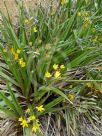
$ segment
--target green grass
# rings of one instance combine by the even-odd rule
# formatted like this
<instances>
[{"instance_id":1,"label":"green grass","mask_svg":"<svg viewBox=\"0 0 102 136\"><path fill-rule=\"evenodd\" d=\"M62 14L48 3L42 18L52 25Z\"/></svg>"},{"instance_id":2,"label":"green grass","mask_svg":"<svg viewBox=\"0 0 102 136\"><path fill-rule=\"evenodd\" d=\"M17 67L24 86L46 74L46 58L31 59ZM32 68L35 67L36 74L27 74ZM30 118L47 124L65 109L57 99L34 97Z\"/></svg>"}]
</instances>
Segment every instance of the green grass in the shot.
<instances>
[{"instance_id":1,"label":"green grass","mask_svg":"<svg viewBox=\"0 0 102 136\"><path fill-rule=\"evenodd\" d=\"M80 124L80 117L86 117L92 125L97 134L97 126L95 126L95 122L99 122L99 118L101 117L101 112L102 104L101 100L102 96L102 89L101 85L102 81L102 36L101 32L102 32L101 26L102 26L101 20L102 14L102 10L100 6L100 1L96 1L96 3L93 1L87 2L84 0L78 0L74 7L72 0L70 0L63 5L59 4L59 6L54 12L52 8L50 8L46 11L44 8L40 7L33 11L29 11L27 14L22 3L20 6L18 2L19 11L18 24L16 27L11 20L8 12L8 18L1 12L2 20L0 27L1 34L0 51L1 56L0 65L0 78L4 81L5 88L1 88L0 95L0 109L10 118L18 122L18 126L20 125L18 121L19 117L25 118L27 120L29 116L34 115L40 122L42 124L41 118L45 116L47 117L51 113L51 118L58 119L58 125L56 120L55 125L62 126L62 121L66 127L67 135L69 136L71 135L76 136L79 134ZM28 127L22 128L25 136L31 135L32 124L36 124L34 120L29 123ZM43 127L38 127L36 133L38 135L45 135L41 128ZM36 107L41 105L44 107L44 111L40 112L37 111ZM45 76L48 71L51 76L49 78ZM29 114L25 112L27 108L31 109ZM54 64L58 65L57 69L52 68ZM61 69L60 66L64 65L65 68ZM56 76L59 72L60 76ZM44 128L46 132L48 131Z\"/></svg>"}]
</instances>

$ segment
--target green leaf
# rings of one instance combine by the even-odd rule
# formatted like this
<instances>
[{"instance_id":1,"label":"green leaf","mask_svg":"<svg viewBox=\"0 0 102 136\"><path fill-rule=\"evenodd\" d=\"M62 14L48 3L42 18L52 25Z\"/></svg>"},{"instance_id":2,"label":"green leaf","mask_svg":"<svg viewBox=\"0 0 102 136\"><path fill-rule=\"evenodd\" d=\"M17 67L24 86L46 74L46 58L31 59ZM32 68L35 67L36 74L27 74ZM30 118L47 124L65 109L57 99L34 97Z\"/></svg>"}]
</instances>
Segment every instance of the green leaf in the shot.
<instances>
[{"instance_id":1,"label":"green leaf","mask_svg":"<svg viewBox=\"0 0 102 136\"><path fill-rule=\"evenodd\" d=\"M17 99L14 94L14 93L11 89L8 83L8 89L12 98L13 103L17 111L20 116L24 114L20 105Z\"/></svg>"},{"instance_id":2,"label":"green leaf","mask_svg":"<svg viewBox=\"0 0 102 136\"><path fill-rule=\"evenodd\" d=\"M64 93L60 90L56 88L52 87L51 86L50 90L55 93L58 94L68 101L69 103L73 105L73 104Z\"/></svg>"},{"instance_id":3,"label":"green leaf","mask_svg":"<svg viewBox=\"0 0 102 136\"><path fill-rule=\"evenodd\" d=\"M14 105L12 103L7 97L8 96L5 96L1 91L0 94L0 98L3 99L7 106L11 109L16 113L16 109Z\"/></svg>"},{"instance_id":4,"label":"green leaf","mask_svg":"<svg viewBox=\"0 0 102 136\"><path fill-rule=\"evenodd\" d=\"M17 114L16 114L12 111L9 110L5 107L0 106L0 110L4 112L7 116L13 118L17 118Z\"/></svg>"},{"instance_id":5,"label":"green leaf","mask_svg":"<svg viewBox=\"0 0 102 136\"><path fill-rule=\"evenodd\" d=\"M62 96L61 96L57 98L48 103L45 107L46 111L48 111L46 110L52 108L64 100Z\"/></svg>"},{"instance_id":6,"label":"green leaf","mask_svg":"<svg viewBox=\"0 0 102 136\"><path fill-rule=\"evenodd\" d=\"M1 68L0 71L0 76L3 77L6 81L10 81L9 82L14 84L19 87L19 84L12 78L6 74L1 71Z\"/></svg>"}]
</instances>

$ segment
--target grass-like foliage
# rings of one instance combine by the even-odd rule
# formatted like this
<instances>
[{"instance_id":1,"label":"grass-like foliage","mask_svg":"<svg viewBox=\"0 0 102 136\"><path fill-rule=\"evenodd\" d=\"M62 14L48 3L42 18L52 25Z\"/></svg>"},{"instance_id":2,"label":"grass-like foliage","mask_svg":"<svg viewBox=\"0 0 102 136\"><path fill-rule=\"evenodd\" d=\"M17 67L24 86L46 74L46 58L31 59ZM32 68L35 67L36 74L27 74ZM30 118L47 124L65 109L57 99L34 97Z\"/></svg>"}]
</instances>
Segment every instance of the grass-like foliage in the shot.
<instances>
[{"instance_id":1,"label":"grass-like foliage","mask_svg":"<svg viewBox=\"0 0 102 136\"><path fill-rule=\"evenodd\" d=\"M38 136L43 135L50 136L49 132L54 134L51 135L60 135L61 133L65 134L69 136L79 136L81 128L81 120L85 118L92 124L93 130L98 135L99 132L97 126L95 125L97 121L98 123L101 115L102 101L102 30L102 9L100 5L102 4L100 0L93 1L81 0L77 0L76 3L71 0L67 1L63 0L59 2L59 6L54 9L51 7L45 10L42 6L35 8L37 9L33 11L26 11L23 4L16 1L18 5L19 11L19 15L17 19L17 23L15 25L8 12L8 16L5 16L1 11L1 20L0 29L1 33L0 40L0 78L1 82L0 91L0 110L9 118L17 123L19 129L20 124L23 128L18 130L18 132L21 131L19 135L32 136L34 132ZM49 124L52 124L53 129L56 125L56 130L50 132L49 128ZM45 122L45 124L42 117L46 117ZM53 120L54 125L49 118ZM47 118L49 122L46 122Z\"/></svg>"}]
</instances>

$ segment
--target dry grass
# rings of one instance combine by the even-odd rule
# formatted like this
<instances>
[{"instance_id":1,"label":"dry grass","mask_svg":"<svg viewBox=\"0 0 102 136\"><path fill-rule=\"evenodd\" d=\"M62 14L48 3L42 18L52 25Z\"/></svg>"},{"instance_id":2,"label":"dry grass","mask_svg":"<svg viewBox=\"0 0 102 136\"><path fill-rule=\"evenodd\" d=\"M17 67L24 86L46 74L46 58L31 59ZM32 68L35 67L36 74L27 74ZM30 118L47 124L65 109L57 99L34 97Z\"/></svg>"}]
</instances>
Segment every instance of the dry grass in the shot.
<instances>
[{"instance_id":1,"label":"dry grass","mask_svg":"<svg viewBox=\"0 0 102 136\"><path fill-rule=\"evenodd\" d=\"M6 4L9 12L12 17L16 17L17 13L18 13L17 6L14 1L15 0L6 0ZM36 4L36 0L26 0L25 1L24 0L25 6L30 7L34 7ZM2 12L6 14L6 10L4 5L3 0L0 0L0 10L4 11Z\"/></svg>"},{"instance_id":2,"label":"dry grass","mask_svg":"<svg viewBox=\"0 0 102 136\"><path fill-rule=\"evenodd\" d=\"M50 5L51 0L23 0L24 2L25 7L28 8L32 8L37 7L35 6L41 4L41 5L45 7L46 7ZM16 0L5 0L6 2L7 7L10 14L12 18L16 17L18 12L17 7L17 6L14 1ZM4 5L3 0L0 0L0 10L4 11L2 12L6 14L6 10ZM57 0L53 0L54 2L53 3L54 7L55 7Z\"/></svg>"}]
</instances>

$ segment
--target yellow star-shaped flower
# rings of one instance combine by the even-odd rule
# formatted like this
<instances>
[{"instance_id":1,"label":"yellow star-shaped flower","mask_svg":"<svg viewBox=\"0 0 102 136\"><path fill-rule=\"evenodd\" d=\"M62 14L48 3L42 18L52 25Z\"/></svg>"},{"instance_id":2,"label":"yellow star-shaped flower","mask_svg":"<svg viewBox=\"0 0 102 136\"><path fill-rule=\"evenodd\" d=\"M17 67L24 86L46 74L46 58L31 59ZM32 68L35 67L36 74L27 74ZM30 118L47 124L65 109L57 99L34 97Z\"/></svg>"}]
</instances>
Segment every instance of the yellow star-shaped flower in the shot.
<instances>
[{"instance_id":1,"label":"yellow star-shaped flower","mask_svg":"<svg viewBox=\"0 0 102 136\"><path fill-rule=\"evenodd\" d=\"M29 19L24 19L26 20L23 22L28 23L30 22Z\"/></svg>"},{"instance_id":2,"label":"yellow star-shaped flower","mask_svg":"<svg viewBox=\"0 0 102 136\"><path fill-rule=\"evenodd\" d=\"M7 51L7 49L4 48L3 51L5 54Z\"/></svg>"},{"instance_id":3,"label":"yellow star-shaped flower","mask_svg":"<svg viewBox=\"0 0 102 136\"><path fill-rule=\"evenodd\" d=\"M29 122L36 119L37 118L33 115L28 118L28 122Z\"/></svg>"},{"instance_id":4,"label":"yellow star-shaped flower","mask_svg":"<svg viewBox=\"0 0 102 136\"><path fill-rule=\"evenodd\" d=\"M37 31L38 31L36 26L35 28L34 26L33 30L35 34Z\"/></svg>"},{"instance_id":5,"label":"yellow star-shaped flower","mask_svg":"<svg viewBox=\"0 0 102 136\"><path fill-rule=\"evenodd\" d=\"M52 75L48 72L46 72L45 75L46 78L50 78Z\"/></svg>"},{"instance_id":6,"label":"yellow star-shaped flower","mask_svg":"<svg viewBox=\"0 0 102 136\"><path fill-rule=\"evenodd\" d=\"M23 118L21 117L17 120L21 122L23 121Z\"/></svg>"},{"instance_id":7,"label":"yellow star-shaped flower","mask_svg":"<svg viewBox=\"0 0 102 136\"><path fill-rule=\"evenodd\" d=\"M26 66L26 63L24 62L22 62L21 66L22 68Z\"/></svg>"},{"instance_id":8,"label":"yellow star-shaped flower","mask_svg":"<svg viewBox=\"0 0 102 136\"><path fill-rule=\"evenodd\" d=\"M54 75L55 78L59 78L61 74L60 71L56 71Z\"/></svg>"},{"instance_id":9,"label":"yellow star-shaped flower","mask_svg":"<svg viewBox=\"0 0 102 136\"><path fill-rule=\"evenodd\" d=\"M21 50L17 49L17 53L20 54Z\"/></svg>"},{"instance_id":10,"label":"yellow star-shaped flower","mask_svg":"<svg viewBox=\"0 0 102 136\"><path fill-rule=\"evenodd\" d=\"M81 12L78 12L77 15L78 16L80 17L81 16Z\"/></svg>"},{"instance_id":11,"label":"yellow star-shaped flower","mask_svg":"<svg viewBox=\"0 0 102 136\"><path fill-rule=\"evenodd\" d=\"M19 64L21 65L23 61L23 58L19 59Z\"/></svg>"},{"instance_id":12,"label":"yellow star-shaped flower","mask_svg":"<svg viewBox=\"0 0 102 136\"><path fill-rule=\"evenodd\" d=\"M18 58L18 53L15 53L14 55L14 59L17 60Z\"/></svg>"},{"instance_id":13,"label":"yellow star-shaped flower","mask_svg":"<svg viewBox=\"0 0 102 136\"><path fill-rule=\"evenodd\" d=\"M36 109L40 112L44 111L45 109L44 110L43 105L39 106L37 106Z\"/></svg>"},{"instance_id":14,"label":"yellow star-shaped flower","mask_svg":"<svg viewBox=\"0 0 102 136\"><path fill-rule=\"evenodd\" d=\"M15 51L13 47L11 49L11 53L14 54L15 54Z\"/></svg>"},{"instance_id":15,"label":"yellow star-shaped flower","mask_svg":"<svg viewBox=\"0 0 102 136\"><path fill-rule=\"evenodd\" d=\"M61 0L61 4L62 6L66 4L66 0Z\"/></svg>"},{"instance_id":16,"label":"yellow star-shaped flower","mask_svg":"<svg viewBox=\"0 0 102 136\"><path fill-rule=\"evenodd\" d=\"M23 60L23 58L21 58L20 60L19 58L19 63L22 68L26 66L26 64Z\"/></svg>"},{"instance_id":17,"label":"yellow star-shaped flower","mask_svg":"<svg viewBox=\"0 0 102 136\"><path fill-rule=\"evenodd\" d=\"M39 126L35 125L33 125L32 130L32 132L35 132L36 134L36 132L39 128Z\"/></svg>"},{"instance_id":18,"label":"yellow star-shaped flower","mask_svg":"<svg viewBox=\"0 0 102 136\"><path fill-rule=\"evenodd\" d=\"M58 68L58 64L54 64L53 67L54 70L57 70Z\"/></svg>"},{"instance_id":19,"label":"yellow star-shaped flower","mask_svg":"<svg viewBox=\"0 0 102 136\"><path fill-rule=\"evenodd\" d=\"M62 64L60 67L60 69L64 69L66 67Z\"/></svg>"},{"instance_id":20,"label":"yellow star-shaped flower","mask_svg":"<svg viewBox=\"0 0 102 136\"><path fill-rule=\"evenodd\" d=\"M70 101L74 101L75 97L75 95L73 94L68 94L68 96L70 100Z\"/></svg>"},{"instance_id":21,"label":"yellow star-shaped flower","mask_svg":"<svg viewBox=\"0 0 102 136\"><path fill-rule=\"evenodd\" d=\"M28 109L30 108L26 109L25 113L26 111L26 113L30 113L30 109Z\"/></svg>"},{"instance_id":22,"label":"yellow star-shaped flower","mask_svg":"<svg viewBox=\"0 0 102 136\"><path fill-rule=\"evenodd\" d=\"M20 125L22 125L23 128L28 127L28 124L26 120L24 119L23 119Z\"/></svg>"}]
</instances>

